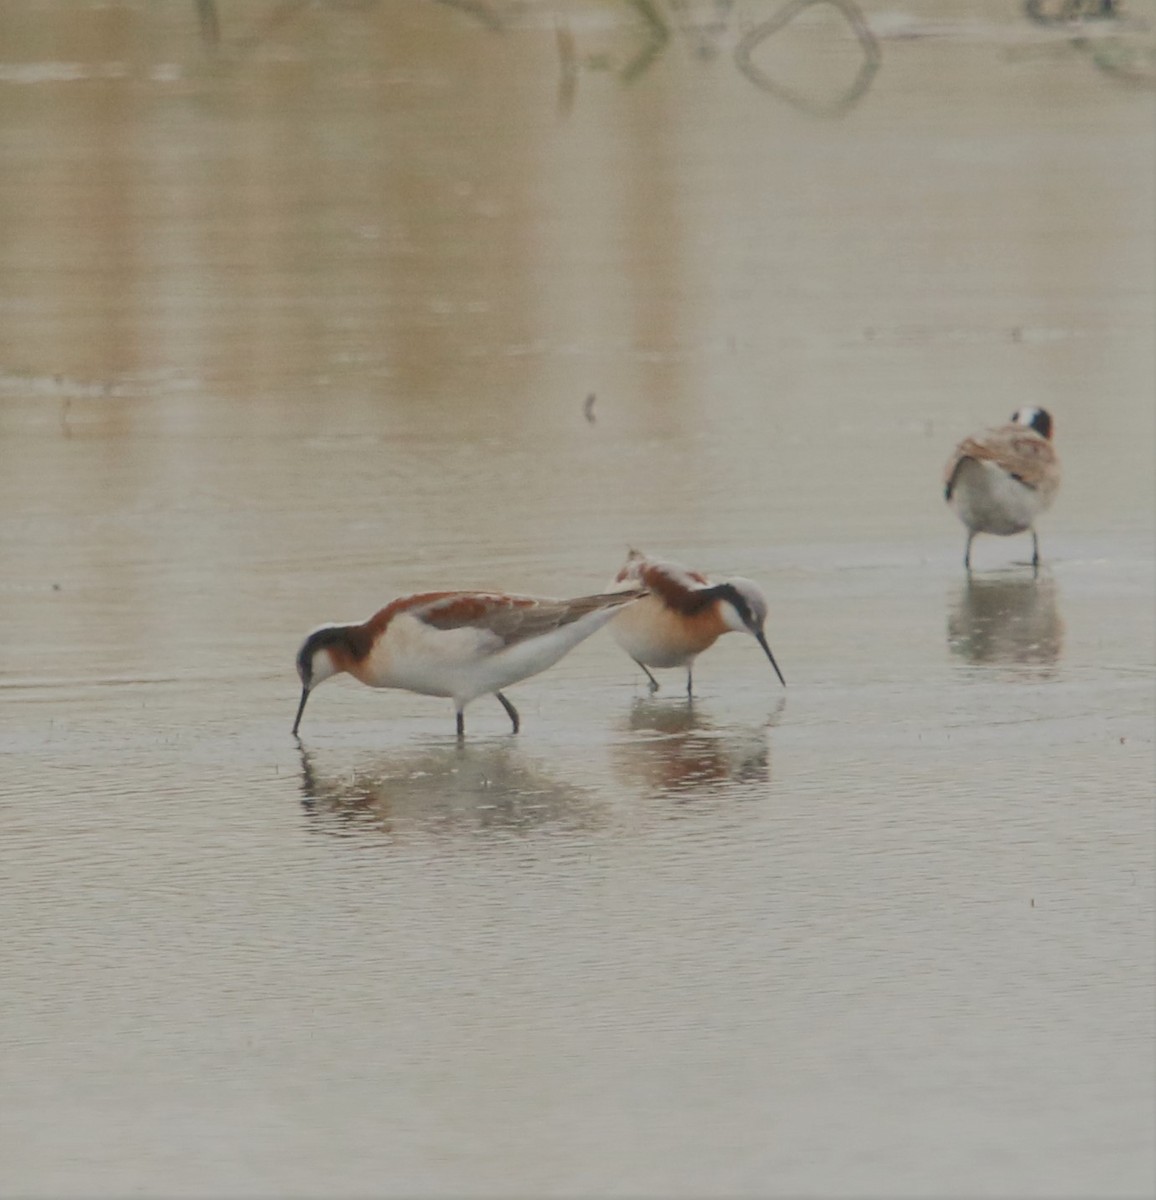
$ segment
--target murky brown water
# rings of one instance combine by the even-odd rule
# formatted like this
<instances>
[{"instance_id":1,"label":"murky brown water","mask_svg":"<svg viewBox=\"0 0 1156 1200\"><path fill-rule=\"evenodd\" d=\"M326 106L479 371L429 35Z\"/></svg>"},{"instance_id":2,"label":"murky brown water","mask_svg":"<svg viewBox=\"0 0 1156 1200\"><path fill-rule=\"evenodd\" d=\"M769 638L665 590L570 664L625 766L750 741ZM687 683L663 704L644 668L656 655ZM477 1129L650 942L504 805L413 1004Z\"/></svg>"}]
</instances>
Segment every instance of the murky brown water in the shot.
<instances>
[{"instance_id":1,"label":"murky brown water","mask_svg":"<svg viewBox=\"0 0 1156 1200\"><path fill-rule=\"evenodd\" d=\"M23 1195L712 1194L1152 1194L1154 1164L1154 368L1152 4L1073 36L1000 1L869 7L877 71L831 5L756 44L744 76L733 53L772 5L219 4L216 50L194 4L60 3L0 7L0 863L3 953L0 1191ZM524 716L517 740L496 703L479 700L459 747L448 702L333 683L312 701L302 752L290 737L299 638L321 621L362 617L399 592L447 585L573 594L600 587L631 544L765 584L785 695L756 646L728 638L700 661L693 709L672 677L658 697L605 635L512 693ZM941 504L938 473L954 440L1028 402L1053 411L1066 482L1040 537L1047 565L1037 583L1023 567L1027 539L979 541L972 584L962 574L963 530Z\"/></svg>"}]
</instances>

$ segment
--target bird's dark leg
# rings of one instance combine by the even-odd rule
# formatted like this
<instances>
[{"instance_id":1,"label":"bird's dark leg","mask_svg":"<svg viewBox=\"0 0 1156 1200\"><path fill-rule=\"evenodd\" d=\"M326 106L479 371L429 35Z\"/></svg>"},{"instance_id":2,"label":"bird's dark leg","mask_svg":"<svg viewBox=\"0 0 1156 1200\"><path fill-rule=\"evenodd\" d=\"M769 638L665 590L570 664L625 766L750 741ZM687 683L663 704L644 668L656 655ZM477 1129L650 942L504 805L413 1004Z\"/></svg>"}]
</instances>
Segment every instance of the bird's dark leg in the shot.
<instances>
[{"instance_id":1,"label":"bird's dark leg","mask_svg":"<svg viewBox=\"0 0 1156 1200\"><path fill-rule=\"evenodd\" d=\"M511 720L514 734L518 734L520 727L520 720L519 715L516 709L513 705L500 691L496 691L494 694L501 703Z\"/></svg>"},{"instance_id":2,"label":"bird's dark leg","mask_svg":"<svg viewBox=\"0 0 1156 1200\"><path fill-rule=\"evenodd\" d=\"M971 570L970 559L971 546L975 535L974 531L969 531L965 551L964 563L965 569L969 574Z\"/></svg>"},{"instance_id":3,"label":"bird's dark leg","mask_svg":"<svg viewBox=\"0 0 1156 1200\"><path fill-rule=\"evenodd\" d=\"M659 690L659 684L657 680L645 664L636 659L634 660L647 677L649 682L649 691L653 694Z\"/></svg>"},{"instance_id":4,"label":"bird's dark leg","mask_svg":"<svg viewBox=\"0 0 1156 1200\"><path fill-rule=\"evenodd\" d=\"M1038 536L1033 527L1032 531L1033 545L1033 554L1032 558L1033 574L1038 576L1039 562Z\"/></svg>"},{"instance_id":5,"label":"bird's dark leg","mask_svg":"<svg viewBox=\"0 0 1156 1200\"><path fill-rule=\"evenodd\" d=\"M464 737L464 715L462 710L458 709L456 712L456 733L458 738L460 739Z\"/></svg>"},{"instance_id":6,"label":"bird's dark leg","mask_svg":"<svg viewBox=\"0 0 1156 1200\"><path fill-rule=\"evenodd\" d=\"M687 674L687 694L688 700L693 698L693 686L692 667L688 665Z\"/></svg>"}]
</instances>

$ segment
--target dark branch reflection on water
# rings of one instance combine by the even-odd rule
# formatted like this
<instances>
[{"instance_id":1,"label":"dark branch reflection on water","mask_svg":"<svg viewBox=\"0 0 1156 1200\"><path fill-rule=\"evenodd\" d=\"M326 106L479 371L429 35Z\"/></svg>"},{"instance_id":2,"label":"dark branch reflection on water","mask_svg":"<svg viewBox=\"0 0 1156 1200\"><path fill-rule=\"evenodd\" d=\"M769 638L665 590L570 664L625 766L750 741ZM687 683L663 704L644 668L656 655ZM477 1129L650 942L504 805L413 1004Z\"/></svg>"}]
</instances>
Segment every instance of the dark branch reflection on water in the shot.
<instances>
[{"instance_id":1,"label":"dark branch reflection on water","mask_svg":"<svg viewBox=\"0 0 1156 1200\"><path fill-rule=\"evenodd\" d=\"M782 8L744 34L735 50L734 59L736 66L756 87L802 111L818 116L833 117L843 115L859 103L869 89L882 62L881 49L860 8L851 0L790 0ZM839 13L856 39L862 58L858 69L848 85L829 96L812 94L774 78L755 58L756 52L807 10L825 5Z\"/></svg>"},{"instance_id":2,"label":"dark branch reflection on water","mask_svg":"<svg viewBox=\"0 0 1156 1200\"><path fill-rule=\"evenodd\" d=\"M564 115L572 109L581 71L610 73L626 85L644 78L680 37L693 57L705 63L716 58L723 47L733 45L733 65L755 88L803 112L822 117L839 117L855 107L868 91L883 59L879 44L856 0L789 0L745 32L732 0L620 0L610 11L609 33L602 44L580 45L571 18L579 6L501 6L478 0L435 0L442 7L453 10L491 34L502 34L517 26L539 26L543 9L553 22L559 66L558 111ZM389 12L373 0L330 0L320 5L303 0L282 0L256 18L238 21L231 37L222 36L223 24L216 0L194 0L202 44L213 55L247 56L300 21L306 13L320 13L322 20L331 21L355 14ZM848 84L838 82L842 69L824 60L830 52L851 40L862 57ZM840 21L799 32L807 13L836 13ZM823 53L824 61L815 61L816 46ZM578 12L578 25L588 24Z\"/></svg>"}]
</instances>

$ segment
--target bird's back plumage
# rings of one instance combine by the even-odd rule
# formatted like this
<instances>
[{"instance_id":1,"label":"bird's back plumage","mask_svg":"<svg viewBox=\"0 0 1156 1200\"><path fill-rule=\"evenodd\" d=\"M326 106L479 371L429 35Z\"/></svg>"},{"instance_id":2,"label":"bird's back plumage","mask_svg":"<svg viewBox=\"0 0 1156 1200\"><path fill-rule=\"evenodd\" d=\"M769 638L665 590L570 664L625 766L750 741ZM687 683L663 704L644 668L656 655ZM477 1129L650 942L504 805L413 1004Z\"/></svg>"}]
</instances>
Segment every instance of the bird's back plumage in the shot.
<instances>
[{"instance_id":1,"label":"bird's back plumage","mask_svg":"<svg viewBox=\"0 0 1156 1200\"><path fill-rule=\"evenodd\" d=\"M966 438L957 446L945 469L945 498L951 501L960 468L967 460L989 463L1025 486L1051 498L1058 487L1058 458L1053 444L1029 428L1016 424L1008 424L982 434Z\"/></svg>"}]
</instances>

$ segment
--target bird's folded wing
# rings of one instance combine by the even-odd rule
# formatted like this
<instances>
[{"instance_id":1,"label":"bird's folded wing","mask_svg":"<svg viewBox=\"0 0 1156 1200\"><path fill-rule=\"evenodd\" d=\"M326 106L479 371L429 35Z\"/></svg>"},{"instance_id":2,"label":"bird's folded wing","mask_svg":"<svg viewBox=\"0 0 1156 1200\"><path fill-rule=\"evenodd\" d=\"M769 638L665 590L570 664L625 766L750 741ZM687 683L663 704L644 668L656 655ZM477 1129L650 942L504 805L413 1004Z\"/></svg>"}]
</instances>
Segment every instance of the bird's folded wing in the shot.
<instances>
[{"instance_id":1,"label":"bird's folded wing","mask_svg":"<svg viewBox=\"0 0 1156 1200\"><path fill-rule=\"evenodd\" d=\"M439 629L473 628L493 636L496 644L509 645L547 634L592 612L622 605L644 594L641 588L605 594L598 594L567 600L550 600L531 597L475 593L461 593L440 599L413 613L425 623Z\"/></svg>"},{"instance_id":2,"label":"bird's folded wing","mask_svg":"<svg viewBox=\"0 0 1156 1200\"><path fill-rule=\"evenodd\" d=\"M642 582L670 609L692 615L714 601L716 593L705 576L677 565L655 562L648 565L642 573Z\"/></svg>"},{"instance_id":3,"label":"bird's folded wing","mask_svg":"<svg viewBox=\"0 0 1156 1200\"><path fill-rule=\"evenodd\" d=\"M1018 425L1009 425L980 436L966 438L959 445L945 467L945 496L950 499L956 475L962 463L968 459L991 462L1029 487L1038 488L1057 464L1055 450L1049 441Z\"/></svg>"}]
</instances>

